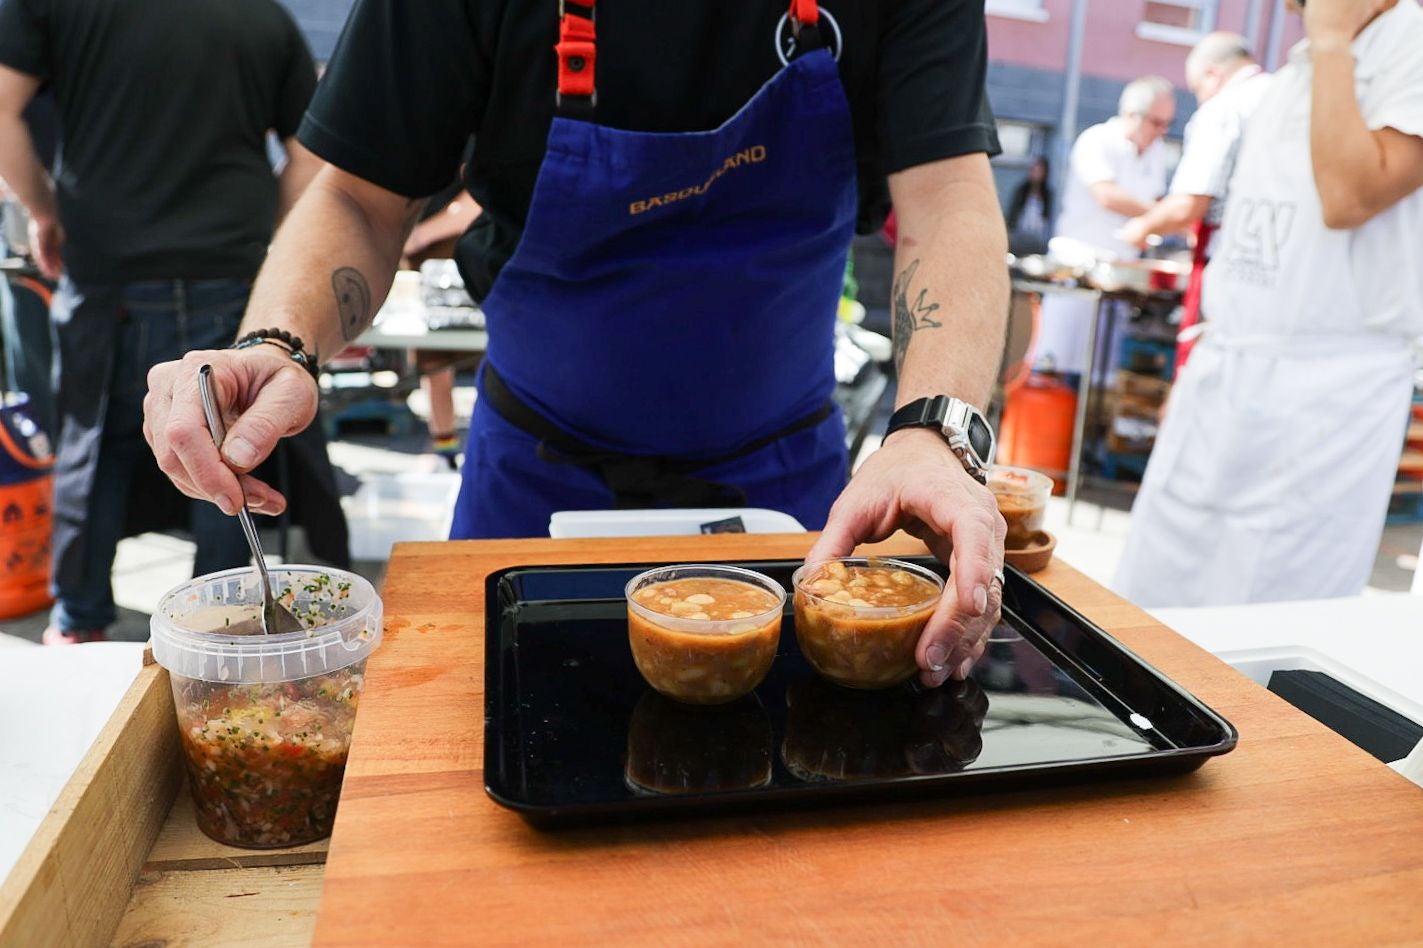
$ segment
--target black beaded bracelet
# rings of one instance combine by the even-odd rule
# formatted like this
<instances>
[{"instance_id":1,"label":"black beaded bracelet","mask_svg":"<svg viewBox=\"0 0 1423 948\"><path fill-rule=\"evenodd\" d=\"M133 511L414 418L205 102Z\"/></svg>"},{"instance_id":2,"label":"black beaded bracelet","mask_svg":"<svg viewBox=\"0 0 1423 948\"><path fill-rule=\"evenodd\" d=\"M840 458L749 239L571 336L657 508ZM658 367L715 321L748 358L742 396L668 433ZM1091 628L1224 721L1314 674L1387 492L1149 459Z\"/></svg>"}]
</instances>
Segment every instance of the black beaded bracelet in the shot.
<instances>
[{"instance_id":1,"label":"black beaded bracelet","mask_svg":"<svg viewBox=\"0 0 1423 948\"><path fill-rule=\"evenodd\" d=\"M302 339L283 329L273 328L254 330L242 336L231 347L238 350L264 344L271 344L283 349L287 352L291 359L307 371L315 381L319 378L319 364L314 354L307 354Z\"/></svg>"}]
</instances>

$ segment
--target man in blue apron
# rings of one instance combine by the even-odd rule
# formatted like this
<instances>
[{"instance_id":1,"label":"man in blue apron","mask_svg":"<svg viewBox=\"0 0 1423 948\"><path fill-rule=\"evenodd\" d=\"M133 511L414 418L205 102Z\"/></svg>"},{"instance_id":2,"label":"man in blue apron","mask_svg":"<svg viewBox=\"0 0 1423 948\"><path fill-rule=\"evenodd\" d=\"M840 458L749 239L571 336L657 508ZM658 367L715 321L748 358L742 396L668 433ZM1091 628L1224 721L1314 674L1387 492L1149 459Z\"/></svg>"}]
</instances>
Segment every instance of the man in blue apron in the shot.
<instances>
[{"instance_id":1,"label":"man in blue apron","mask_svg":"<svg viewBox=\"0 0 1423 948\"><path fill-rule=\"evenodd\" d=\"M230 466L247 472L278 439L308 424L317 390L292 362L335 351L366 327L386 290L413 209L452 178L466 138L476 139L465 185L485 211L461 243L460 267L485 312L490 339L454 522L453 537L544 536L553 510L622 507L764 505L826 530L810 555L833 556L904 526L956 561L957 584L920 647L926 682L966 675L998 610L1003 529L991 496L973 476L987 449L981 416L998 362L1006 303L1003 226L986 160L997 144L983 94L986 48L982 6L973 3L756 0L752 3L534 0L358 0L300 137L330 164L278 237L244 326L269 343L209 357L233 421L223 457L200 443L201 419L189 410L191 363L157 372L149 399L149 436L163 468L191 495L227 499L237 492ZM901 426L848 487L843 421L833 407L833 326L851 233L877 228L893 196L902 228L894 298ZM284 503L272 488L249 478L249 499L272 511Z\"/></svg>"}]
</instances>

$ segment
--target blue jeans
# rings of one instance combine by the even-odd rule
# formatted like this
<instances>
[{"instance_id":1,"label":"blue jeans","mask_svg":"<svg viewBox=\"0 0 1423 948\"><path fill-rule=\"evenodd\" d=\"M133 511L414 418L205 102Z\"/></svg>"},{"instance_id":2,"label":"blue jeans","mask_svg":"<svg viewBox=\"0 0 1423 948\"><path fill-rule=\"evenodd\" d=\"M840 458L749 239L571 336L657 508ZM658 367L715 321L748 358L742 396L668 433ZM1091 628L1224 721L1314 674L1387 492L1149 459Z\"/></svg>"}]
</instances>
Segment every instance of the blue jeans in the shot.
<instances>
[{"instance_id":1,"label":"blue jeans","mask_svg":"<svg viewBox=\"0 0 1423 948\"><path fill-rule=\"evenodd\" d=\"M130 284L122 288L120 309L112 315L119 325L93 485L88 500L81 570L66 582L56 575L51 621L64 631L104 629L117 617L112 595L111 572L117 545L123 534L131 484L139 465L155 463L142 433L147 371L158 363L179 359L187 350L225 348L234 340L251 287L247 280L223 279L199 281L155 281ZM194 575L247 565L251 557L236 518L225 516L212 503L191 501L189 523L197 547ZM59 386L95 384L94 377L69 377L62 371Z\"/></svg>"}]
</instances>

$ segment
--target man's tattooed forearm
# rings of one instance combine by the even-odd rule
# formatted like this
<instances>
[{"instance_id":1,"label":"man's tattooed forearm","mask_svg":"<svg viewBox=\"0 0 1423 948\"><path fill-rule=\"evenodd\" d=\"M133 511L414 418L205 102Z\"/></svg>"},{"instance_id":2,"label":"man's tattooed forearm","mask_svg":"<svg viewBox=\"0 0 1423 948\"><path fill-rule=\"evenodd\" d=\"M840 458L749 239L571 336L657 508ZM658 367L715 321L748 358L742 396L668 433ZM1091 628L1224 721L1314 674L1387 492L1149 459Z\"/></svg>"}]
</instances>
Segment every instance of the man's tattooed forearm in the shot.
<instances>
[{"instance_id":1,"label":"man's tattooed forearm","mask_svg":"<svg viewBox=\"0 0 1423 948\"><path fill-rule=\"evenodd\" d=\"M367 325L371 315L371 292L365 279L356 268L342 267L332 272L332 285L338 309L343 337L347 341L354 340Z\"/></svg>"},{"instance_id":2,"label":"man's tattooed forearm","mask_svg":"<svg viewBox=\"0 0 1423 948\"><path fill-rule=\"evenodd\" d=\"M939 304L926 301L927 289L921 289L911 304L910 299L911 283L921 261L916 258L904 268L895 280L893 288L893 345L896 370L902 371L905 357L911 340L916 330L941 327L942 322L932 317L940 308Z\"/></svg>"}]
</instances>

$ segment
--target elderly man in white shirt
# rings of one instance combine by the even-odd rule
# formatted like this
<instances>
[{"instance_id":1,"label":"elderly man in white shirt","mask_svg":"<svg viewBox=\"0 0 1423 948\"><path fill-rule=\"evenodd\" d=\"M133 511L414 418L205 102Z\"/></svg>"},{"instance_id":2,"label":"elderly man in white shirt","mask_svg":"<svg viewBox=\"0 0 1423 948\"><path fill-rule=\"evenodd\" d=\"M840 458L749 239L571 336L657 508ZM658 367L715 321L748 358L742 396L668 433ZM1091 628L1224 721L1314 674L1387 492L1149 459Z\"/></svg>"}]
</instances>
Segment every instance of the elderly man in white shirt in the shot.
<instances>
[{"instance_id":1,"label":"elderly man in white shirt","mask_svg":"<svg viewBox=\"0 0 1423 948\"><path fill-rule=\"evenodd\" d=\"M1118 116L1083 131L1073 146L1056 236L1121 259L1139 256L1137 249L1117 235L1128 220L1145 212L1166 189L1167 157L1160 140L1176 116L1173 88L1167 79L1150 75L1130 82L1120 95ZM1050 360L1060 372L1083 372L1088 326L1095 313L1093 302L1050 295L1043 302L1036 361Z\"/></svg>"},{"instance_id":2,"label":"elderly man in white shirt","mask_svg":"<svg viewBox=\"0 0 1423 948\"><path fill-rule=\"evenodd\" d=\"M1126 224L1120 236L1127 242L1144 248L1151 236L1191 231L1194 238L1193 270L1183 303L1184 309L1176 365L1177 373L1186 362L1192 343L1199 333L1204 272L1224 210L1224 200L1244 129L1268 87L1270 78L1253 59L1247 41L1236 33L1215 32L1200 40L1187 58L1185 68L1188 85L1200 105L1186 127L1182 156L1172 179L1169 195Z\"/></svg>"},{"instance_id":3,"label":"elderly man in white shirt","mask_svg":"<svg viewBox=\"0 0 1423 948\"><path fill-rule=\"evenodd\" d=\"M1243 137L1215 259L1206 272L1204 304L1211 322L1176 390L1133 510L1132 526L1115 586L1122 595L1147 607L1219 605L1356 595L1372 570L1404 440L1416 366L1412 343L1423 331L1423 9L1417 0L1310 0L1303 13L1307 36L1273 80Z\"/></svg>"}]
</instances>

